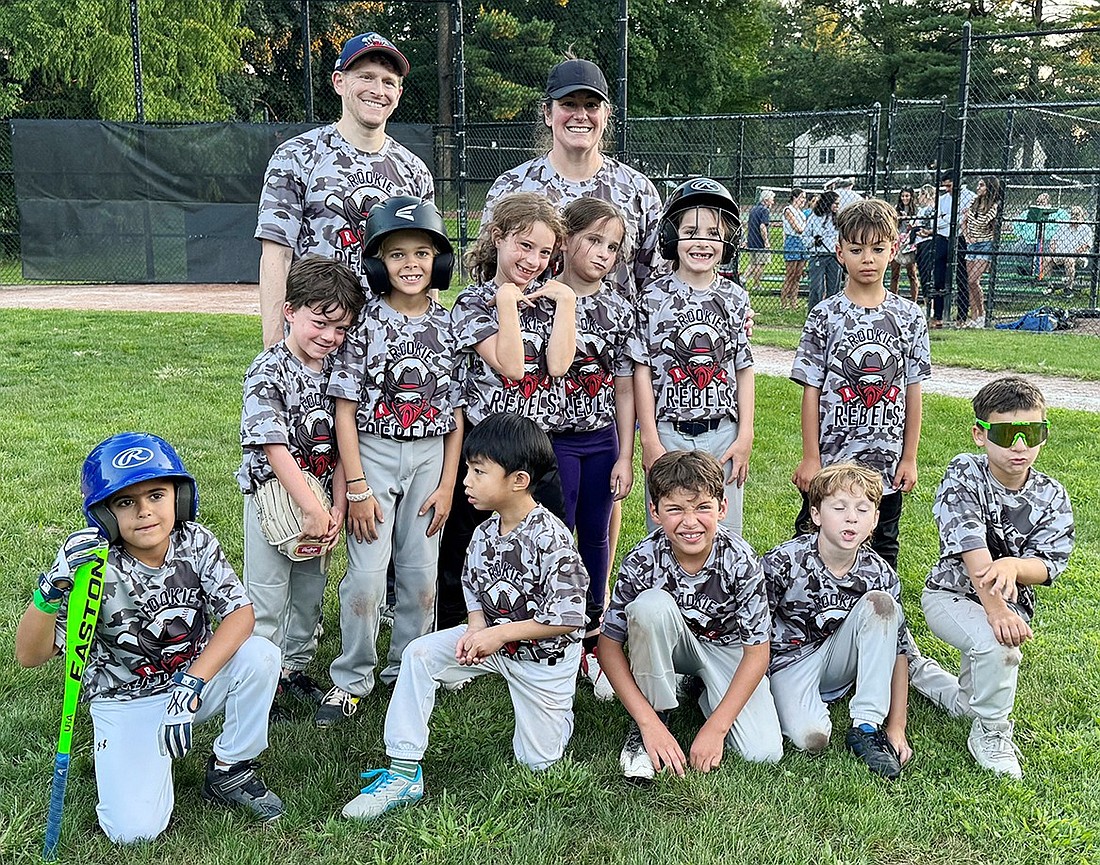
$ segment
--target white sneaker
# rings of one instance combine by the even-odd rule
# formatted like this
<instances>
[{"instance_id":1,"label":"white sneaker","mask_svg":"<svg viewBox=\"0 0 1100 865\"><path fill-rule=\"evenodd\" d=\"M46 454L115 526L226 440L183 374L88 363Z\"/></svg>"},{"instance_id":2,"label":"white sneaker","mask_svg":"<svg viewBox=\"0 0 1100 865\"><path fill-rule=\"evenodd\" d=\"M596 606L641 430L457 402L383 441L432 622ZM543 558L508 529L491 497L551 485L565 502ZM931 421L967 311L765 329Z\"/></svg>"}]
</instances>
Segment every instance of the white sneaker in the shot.
<instances>
[{"instance_id":1,"label":"white sneaker","mask_svg":"<svg viewBox=\"0 0 1100 865\"><path fill-rule=\"evenodd\" d=\"M629 782L639 784L647 784L653 781L655 774L655 768L646 750L640 729L636 723L632 721L630 729L620 754L619 761L625 779Z\"/></svg>"},{"instance_id":2,"label":"white sneaker","mask_svg":"<svg viewBox=\"0 0 1100 865\"><path fill-rule=\"evenodd\" d=\"M446 682L442 683L442 688L449 692L456 692L461 690L468 684L474 680L472 676L453 682Z\"/></svg>"},{"instance_id":3,"label":"white sneaker","mask_svg":"<svg viewBox=\"0 0 1100 865\"><path fill-rule=\"evenodd\" d=\"M592 684L595 698L600 701L612 701L616 695L613 687L601 668L598 658L595 653L587 653L582 656L581 663L581 670L584 675Z\"/></svg>"},{"instance_id":4,"label":"white sneaker","mask_svg":"<svg viewBox=\"0 0 1100 865\"><path fill-rule=\"evenodd\" d=\"M398 806L415 802L422 798L424 792L422 770L418 767L415 779L410 780L387 769L378 769L363 773L360 777L370 782L361 791L360 795L344 806L342 814L345 818L358 819L373 819Z\"/></svg>"},{"instance_id":5,"label":"white sneaker","mask_svg":"<svg viewBox=\"0 0 1100 865\"><path fill-rule=\"evenodd\" d=\"M1019 762L1020 752L1013 742L1013 724L1007 721L1007 728L999 729L987 727L976 719L973 723L967 742L968 749L979 765L995 773L1009 776L1016 779L1022 778L1022 770Z\"/></svg>"}]
</instances>

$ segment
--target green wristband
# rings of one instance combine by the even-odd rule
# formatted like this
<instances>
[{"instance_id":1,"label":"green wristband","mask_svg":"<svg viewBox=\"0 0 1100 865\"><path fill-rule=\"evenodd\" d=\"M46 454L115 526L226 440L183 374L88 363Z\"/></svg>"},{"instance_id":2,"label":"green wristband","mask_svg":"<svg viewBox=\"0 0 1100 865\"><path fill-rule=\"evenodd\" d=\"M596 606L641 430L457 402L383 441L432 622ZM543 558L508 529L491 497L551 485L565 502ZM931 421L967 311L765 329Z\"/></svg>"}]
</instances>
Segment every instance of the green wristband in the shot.
<instances>
[{"instance_id":1,"label":"green wristband","mask_svg":"<svg viewBox=\"0 0 1100 865\"><path fill-rule=\"evenodd\" d=\"M47 601L39 588L36 588L33 595L33 603L36 608L44 613L53 615L58 613L60 606L60 601L54 602Z\"/></svg>"}]
</instances>

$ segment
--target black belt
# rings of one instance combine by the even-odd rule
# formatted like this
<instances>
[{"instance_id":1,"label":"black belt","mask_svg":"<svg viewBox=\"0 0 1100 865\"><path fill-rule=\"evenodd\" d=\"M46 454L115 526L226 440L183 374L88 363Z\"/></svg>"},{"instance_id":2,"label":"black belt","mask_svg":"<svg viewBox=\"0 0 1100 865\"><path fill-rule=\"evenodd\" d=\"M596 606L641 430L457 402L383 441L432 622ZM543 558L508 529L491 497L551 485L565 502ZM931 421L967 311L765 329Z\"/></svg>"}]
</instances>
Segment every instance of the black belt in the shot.
<instances>
[{"instance_id":1,"label":"black belt","mask_svg":"<svg viewBox=\"0 0 1100 865\"><path fill-rule=\"evenodd\" d=\"M682 435L693 437L701 435L706 432L710 432L716 430L722 422L721 417L704 421L696 421L672 422L672 426L674 430Z\"/></svg>"}]
</instances>

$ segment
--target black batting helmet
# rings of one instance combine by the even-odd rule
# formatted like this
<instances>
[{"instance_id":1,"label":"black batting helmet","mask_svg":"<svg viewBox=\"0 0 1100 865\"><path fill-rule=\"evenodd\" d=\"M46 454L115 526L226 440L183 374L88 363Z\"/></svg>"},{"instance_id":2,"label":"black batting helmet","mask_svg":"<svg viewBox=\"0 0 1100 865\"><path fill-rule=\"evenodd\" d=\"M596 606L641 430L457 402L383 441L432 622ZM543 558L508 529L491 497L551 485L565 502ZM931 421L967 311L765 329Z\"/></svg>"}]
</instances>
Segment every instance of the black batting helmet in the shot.
<instances>
[{"instance_id":1,"label":"black batting helmet","mask_svg":"<svg viewBox=\"0 0 1100 865\"><path fill-rule=\"evenodd\" d=\"M447 235L443 219L438 209L430 202L411 196L395 196L372 206L368 213L364 234L363 265L369 287L376 294L387 294L390 290L389 278L384 264L379 256L383 240L390 234L404 230L418 230L430 235L436 251L429 287L444 290L449 287L454 265L453 247Z\"/></svg>"},{"instance_id":2,"label":"black batting helmet","mask_svg":"<svg viewBox=\"0 0 1100 865\"><path fill-rule=\"evenodd\" d=\"M721 263L725 264L731 261L736 254L740 232L739 208L729 191L721 184L711 178L697 177L684 182L673 191L666 202L659 226L659 251L666 260L675 261L677 257L677 248L680 233L673 217L687 210L698 207L711 208L724 215L733 227L732 236L723 240L724 250Z\"/></svg>"}]
</instances>

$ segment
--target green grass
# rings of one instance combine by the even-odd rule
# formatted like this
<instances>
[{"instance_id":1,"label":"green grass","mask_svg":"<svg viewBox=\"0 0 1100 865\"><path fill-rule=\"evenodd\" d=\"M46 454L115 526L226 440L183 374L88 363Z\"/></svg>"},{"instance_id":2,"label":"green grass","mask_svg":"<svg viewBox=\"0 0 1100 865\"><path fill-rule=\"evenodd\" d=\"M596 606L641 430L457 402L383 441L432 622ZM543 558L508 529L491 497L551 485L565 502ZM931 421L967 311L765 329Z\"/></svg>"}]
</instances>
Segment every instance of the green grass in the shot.
<instances>
[{"instance_id":1,"label":"green grass","mask_svg":"<svg viewBox=\"0 0 1100 865\"><path fill-rule=\"evenodd\" d=\"M577 688L577 727L566 761L538 776L511 761L512 711L502 682L484 678L438 702L425 769L428 793L423 803L362 827L338 819L339 808L356 792L358 771L383 763L384 691L367 699L354 722L328 732L313 729L308 706L295 706L297 722L273 730L262 774L289 805L286 818L268 829L206 806L197 795L204 761L217 725L201 728L195 753L176 765L176 817L162 840L119 851L95 828L95 791L87 713L79 712L60 859L74 863L440 863L910 863L1100 863L1100 635L1097 630L1100 560L1096 416L1052 409L1056 433L1039 464L1067 484L1074 502L1080 539L1069 569L1054 587L1041 591L1035 641L1026 648L1016 715L1026 775L1022 783L997 779L978 770L965 751L966 722L948 719L914 696L909 733L917 756L896 785L878 781L843 750L844 707L835 709L833 748L816 760L790 751L777 767L750 766L730 755L715 774L662 780L651 790L628 789L618 777L617 756L627 724L619 704L597 704L586 686ZM0 559L5 577L0 589L0 862L33 862L39 857L61 701L60 665L22 671L12 659L14 630L40 570L47 567L65 533L80 525L78 489L80 461L95 442L120 429L146 428L174 442L199 480L202 519L217 533L235 567L241 562L241 500L231 476L237 466L241 377L259 347L259 323L244 316L9 311L0 326L6 365L0 385ZM758 386L758 433L746 501L746 537L761 552L787 537L799 500L788 478L798 459L798 391L789 381L762 378ZM920 644L943 661L954 661L944 645L929 636L919 609L919 590L937 549L930 509L935 487L949 458L969 446L967 404L963 400L928 396L920 451L921 485L906 503L901 533L905 606ZM314 672L323 674L338 645L336 597L330 586L325 608L328 627ZM621 551L642 534L640 489L628 499ZM682 709L672 724L685 746L701 721L696 710Z\"/></svg>"},{"instance_id":2,"label":"green grass","mask_svg":"<svg viewBox=\"0 0 1100 865\"><path fill-rule=\"evenodd\" d=\"M1100 340L1095 336L1064 333L1034 333L988 330L943 330L930 332L930 342L933 364L992 371L1011 370L1023 373L1053 375L1091 381L1100 381ZM773 324L779 314L766 312L758 315L752 339L754 343L793 350L798 346L802 322ZM784 312L782 316L789 317L792 313Z\"/></svg>"}]
</instances>

